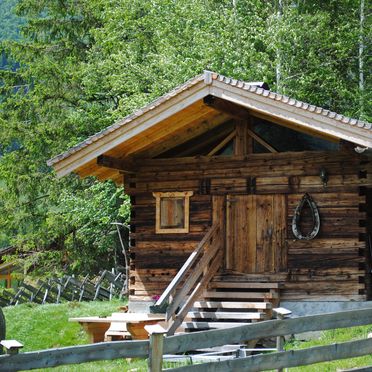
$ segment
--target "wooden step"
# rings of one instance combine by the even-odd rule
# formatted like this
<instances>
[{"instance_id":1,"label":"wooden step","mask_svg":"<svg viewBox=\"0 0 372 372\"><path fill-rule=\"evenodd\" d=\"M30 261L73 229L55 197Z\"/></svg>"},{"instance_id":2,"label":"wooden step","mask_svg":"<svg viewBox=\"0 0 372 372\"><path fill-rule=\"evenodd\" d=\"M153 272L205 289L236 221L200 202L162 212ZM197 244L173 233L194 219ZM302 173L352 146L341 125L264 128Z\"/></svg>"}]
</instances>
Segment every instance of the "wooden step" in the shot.
<instances>
[{"instance_id":1,"label":"wooden step","mask_svg":"<svg viewBox=\"0 0 372 372\"><path fill-rule=\"evenodd\" d=\"M213 319L219 319L242 320L263 319L265 318L265 314L264 313L256 312L224 312L216 311L218 312L198 311L192 311L188 313L188 317L192 318Z\"/></svg>"},{"instance_id":2,"label":"wooden step","mask_svg":"<svg viewBox=\"0 0 372 372\"><path fill-rule=\"evenodd\" d=\"M249 289L280 289L282 285L280 284L282 283L276 283L264 282L266 283L258 282L247 282L219 281L214 281L210 283L209 287L214 288L228 288Z\"/></svg>"},{"instance_id":3,"label":"wooden step","mask_svg":"<svg viewBox=\"0 0 372 372\"><path fill-rule=\"evenodd\" d=\"M285 282L288 278L288 273L277 273L263 274L265 273L259 274L248 274L233 272L226 272L221 274L216 275L213 279L214 281L218 281L251 282Z\"/></svg>"},{"instance_id":4,"label":"wooden step","mask_svg":"<svg viewBox=\"0 0 372 372\"><path fill-rule=\"evenodd\" d=\"M196 301L193 307L196 308L210 308L233 309L263 309L263 310L272 308L272 304L269 302L246 302L212 301Z\"/></svg>"},{"instance_id":5,"label":"wooden step","mask_svg":"<svg viewBox=\"0 0 372 372\"><path fill-rule=\"evenodd\" d=\"M209 291L205 291L203 295L204 298L214 298L235 299L264 299L266 300L278 298L278 294L277 293L263 292L235 292Z\"/></svg>"},{"instance_id":6,"label":"wooden step","mask_svg":"<svg viewBox=\"0 0 372 372\"><path fill-rule=\"evenodd\" d=\"M222 329L236 327L240 326L247 325L247 323L233 322L194 322L186 321L182 323L182 328L191 330L206 329Z\"/></svg>"}]
</instances>

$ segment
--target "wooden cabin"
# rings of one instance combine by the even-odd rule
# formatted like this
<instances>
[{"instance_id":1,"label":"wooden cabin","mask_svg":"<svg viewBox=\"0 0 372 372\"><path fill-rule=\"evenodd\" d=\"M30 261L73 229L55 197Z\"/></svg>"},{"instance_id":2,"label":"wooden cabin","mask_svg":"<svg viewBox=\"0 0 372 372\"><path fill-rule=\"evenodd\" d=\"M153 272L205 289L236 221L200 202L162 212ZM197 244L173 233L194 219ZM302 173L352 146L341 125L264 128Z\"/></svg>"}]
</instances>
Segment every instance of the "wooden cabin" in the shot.
<instances>
[{"instance_id":1,"label":"wooden cabin","mask_svg":"<svg viewBox=\"0 0 372 372\"><path fill-rule=\"evenodd\" d=\"M60 177L74 172L83 177L94 176L103 181L111 179L122 186L131 199L130 280L130 307L139 310L141 304L147 306L161 295L158 305L168 301L174 317L177 307L182 319L193 306L206 314L208 309L237 307L240 312L251 303L262 309L259 301L280 303L300 314L362 305L371 306L372 287L371 283L372 217L372 125L271 91L266 84L244 82L206 71L129 116L91 137L48 162ZM201 318L217 318L209 313Z\"/></svg>"}]
</instances>

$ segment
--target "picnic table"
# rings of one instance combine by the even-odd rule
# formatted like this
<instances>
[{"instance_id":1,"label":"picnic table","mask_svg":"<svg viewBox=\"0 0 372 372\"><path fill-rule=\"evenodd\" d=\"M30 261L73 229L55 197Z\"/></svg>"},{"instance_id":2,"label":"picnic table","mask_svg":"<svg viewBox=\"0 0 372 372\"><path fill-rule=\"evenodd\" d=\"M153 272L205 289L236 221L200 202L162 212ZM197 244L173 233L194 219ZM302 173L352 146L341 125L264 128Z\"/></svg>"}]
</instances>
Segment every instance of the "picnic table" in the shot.
<instances>
[{"instance_id":1,"label":"picnic table","mask_svg":"<svg viewBox=\"0 0 372 372\"><path fill-rule=\"evenodd\" d=\"M155 324L165 320L165 314L127 313L114 313L110 316L106 317L100 317L96 316L90 317L85 317L69 318L69 321L74 322L78 322L88 334L92 343L102 342L108 339L106 334L109 333L110 327L112 330L112 334L116 335L120 334L124 335L129 332L133 340L148 339L148 334L144 327L147 325Z\"/></svg>"}]
</instances>

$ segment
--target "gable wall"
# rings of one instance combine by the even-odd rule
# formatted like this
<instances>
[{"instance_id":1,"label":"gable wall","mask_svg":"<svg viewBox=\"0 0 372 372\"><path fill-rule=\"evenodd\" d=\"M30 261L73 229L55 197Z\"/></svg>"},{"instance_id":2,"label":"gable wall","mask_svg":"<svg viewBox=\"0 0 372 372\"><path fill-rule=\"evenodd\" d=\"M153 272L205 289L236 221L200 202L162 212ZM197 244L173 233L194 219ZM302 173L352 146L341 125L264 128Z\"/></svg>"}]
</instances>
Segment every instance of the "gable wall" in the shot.
<instances>
[{"instance_id":1,"label":"gable wall","mask_svg":"<svg viewBox=\"0 0 372 372\"><path fill-rule=\"evenodd\" d=\"M280 298L288 300L343 300L348 299L365 300L365 223L366 219L365 206L366 197L361 186L372 186L372 166L363 157L344 152L304 152L300 153L260 154L230 158L226 157L149 160L144 162L137 174L125 177L125 190L132 198L131 240L131 300L149 300L152 296L160 295L208 229L212 221L211 196L219 194L284 194L287 201L287 238L285 247L288 257L288 271L276 276L285 283ZM155 234L155 199L151 193L155 191L177 191L194 191L190 201L190 232L186 234ZM312 241L299 241L294 239L291 230L291 222L295 208L305 192L309 192L318 206L321 218L320 234ZM322 186L319 176L319 171L322 166L327 170L330 178L327 187ZM210 195L200 195L200 182L204 179L210 179ZM254 177L255 187L250 186Z\"/></svg>"}]
</instances>

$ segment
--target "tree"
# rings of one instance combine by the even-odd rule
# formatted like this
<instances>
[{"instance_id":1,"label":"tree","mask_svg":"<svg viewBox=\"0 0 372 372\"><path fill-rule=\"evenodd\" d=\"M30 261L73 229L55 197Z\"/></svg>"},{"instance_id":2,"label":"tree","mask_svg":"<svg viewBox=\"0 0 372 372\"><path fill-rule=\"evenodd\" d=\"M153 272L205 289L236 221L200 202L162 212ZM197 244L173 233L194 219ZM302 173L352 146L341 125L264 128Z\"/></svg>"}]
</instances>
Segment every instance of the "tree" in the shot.
<instances>
[{"instance_id":1,"label":"tree","mask_svg":"<svg viewBox=\"0 0 372 372\"><path fill-rule=\"evenodd\" d=\"M97 186L92 180L81 181L73 176L57 181L45 164L47 159L100 128L109 122L95 112L96 103L87 99L82 88L83 70L92 42L89 32L90 28L99 26L99 20L90 7L90 2L63 1L56 3L52 1L21 1L18 6L18 14L24 17L26 22L22 29L23 40L2 42L8 56L19 64L19 69L7 68L1 71L0 141L3 154L0 161L0 177L3 181L0 191L0 230L5 231L11 243L18 248L18 255L26 268L37 267L45 273L63 269L87 271L96 269L101 261L106 263L108 255L103 251L111 249L113 238L107 236L111 221L118 219L118 203L121 197L116 187L109 183ZM107 206L91 213L88 220L86 214L89 209L84 202L97 207L97 199ZM81 238L81 231L87 234ZM77 204L68 203L73 199Z\"/></svg>"},{"instance_id":2,"label":"tree","mask_svg":"<svg viewBox=\"0 0 372 372\"><path fill-rule=\"evenodd\" d=\"M370 81L363 75L363 89L360 89L360 72L369 70L364 57L368 55L370 27L366 19L361 21L361 3L356 0L328 1L276 0L263 2L258 0L192 0L186 1L164 0L60 0L20 0L16 11L24 20L22 39L1 42L9 58L7 67L0 71L0 139L2 156L0 160L0 229L9 236L28 266L38 265L49 270L93 270L97 261L91 257L101 257L103 264L111 243L107 235L109 222L121 217L128 218L127 200L122 214L117 211L121 192L111 183L98 184L92 179L81 181L72 175L58 181L46 164L46 160L107 126L207 68L242 80L267 81L273 90L346 114L371 119L367 105L370 88Z\"/></svg>"}]
</instances>

